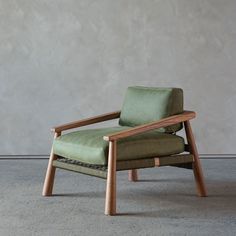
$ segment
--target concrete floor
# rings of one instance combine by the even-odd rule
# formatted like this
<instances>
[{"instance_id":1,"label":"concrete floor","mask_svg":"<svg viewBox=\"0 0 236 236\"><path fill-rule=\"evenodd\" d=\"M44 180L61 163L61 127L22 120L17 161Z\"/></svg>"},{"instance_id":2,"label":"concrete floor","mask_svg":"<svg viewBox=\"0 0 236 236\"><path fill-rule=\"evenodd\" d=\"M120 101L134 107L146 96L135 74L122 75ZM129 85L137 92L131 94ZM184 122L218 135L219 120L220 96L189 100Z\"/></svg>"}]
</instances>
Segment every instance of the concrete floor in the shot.
<instances>
[{"instance_id":1,"label":"concrete floor","mask_svg":"<svg viewBox=\"0 0 236 236\"><path fill-rule=\"evenodd\" d=\"M140 170L140 182L132 183L127 181L127 172L119 172L118 177L118 209L119 215L115 217L107 217L103 215L105 190L105 181L100 179L62 170L57 171L55 186L54 190L55 196L46 198L41 196L42 186L47 164L47 160L0 160L0 236L17 235L63 236L72 235L103 235L182 235L225 235L236 235L236 159L232 160L202 160L209 193L209 198L200 198L195 196L195 187L191 170L168 167Z\"/></svg>"}]
</instances>

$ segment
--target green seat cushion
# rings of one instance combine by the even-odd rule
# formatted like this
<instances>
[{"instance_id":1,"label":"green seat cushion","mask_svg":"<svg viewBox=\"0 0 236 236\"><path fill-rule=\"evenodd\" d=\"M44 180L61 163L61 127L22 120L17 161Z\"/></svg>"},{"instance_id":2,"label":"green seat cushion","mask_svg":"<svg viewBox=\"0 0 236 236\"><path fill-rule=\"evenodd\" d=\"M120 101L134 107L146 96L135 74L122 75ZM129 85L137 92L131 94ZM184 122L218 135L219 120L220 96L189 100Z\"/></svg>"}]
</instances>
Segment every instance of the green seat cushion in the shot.
<instances>
[{"instance_id":1,"label":"green seat cushion","mask_svg":"<svg viewBox=\"0 0 236 236\"><path fill-rule=\"evenodd\" d=\"M130 126L132 127L155 121L163 118L183 112L183 93L182 89L178 88L163 88L143 87L138 86L134 87L129 87L127 90L121 112L119 123L122 126ZM182 128L182 124L178 124L163 128L158 131L170 133L176 132Z\"/></svg>"},{"instance_id":2,"label":"green seat cushion","mask_svg":"<svg viewBox=\"0 0 236 236\"><path fill-rule=\"evenodd\" d=\"M123 130L130 128L131 127L114 127L108 128L93 129L77 131L62 135L54 140L53 147L53 152L58 155L64 157L71 159L80 161L86 163L100 165L107 165L108 155L108 141L103 140L103 136ZM158 156L165 156L180 153L184 151L184 142L183 138L176 135L163 133L157 131L154 131L130 137L119 140L117 144L117 160L129 160L147 158Z\"/></svg>"}]
</instances>

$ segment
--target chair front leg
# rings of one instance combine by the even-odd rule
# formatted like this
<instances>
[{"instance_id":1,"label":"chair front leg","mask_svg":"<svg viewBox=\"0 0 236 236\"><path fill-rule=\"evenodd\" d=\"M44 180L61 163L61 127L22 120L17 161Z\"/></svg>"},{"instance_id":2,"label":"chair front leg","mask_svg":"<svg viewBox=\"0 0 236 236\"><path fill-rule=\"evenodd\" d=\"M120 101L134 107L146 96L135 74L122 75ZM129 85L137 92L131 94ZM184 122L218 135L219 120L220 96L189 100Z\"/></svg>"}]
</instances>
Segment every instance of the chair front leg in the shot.
<instances>
[{"instance_id":1,"label":"chair front leg","mask_svg":"<svg viewBox=\"0 0 236 236\"><path fill-rule=\"evenodd\" d=\"M108 166L107 180L106 191L105 210L105 215L115 215L116 213L116 161L117 145L116 141L110 141L109 143L109 147Z\"/></svg>"},{"instance_id":2,"label":"chair front leg","mask_svg":"<svg viewBox=\"0 0 236 236\"><path fill-rule=\"evenodd\" d=\"M53 148L52 148L49 160L46 174L44 183L42 195L45 196L51 196L52 194L53 187L55 174L56 169L53 165L53 160L56 160L57 158L57 157L53 152ZM61 132L56 132L54 136L54 140L55 139L61 135Z\"/></svg>"},{"instance_id":3,"label":"chair front leg","mask_svg":"<svg viewBox=\"0 0 236 236\"><path fill-rule=\"evenodd\" d=\"M190 153L194 155L193 169L196 185L197 185L198 195L202 197L206 197L207 195L206 187L205 185L203 173L201 165L199 158L199 156L196 145L193 133L191 127L190 123L189 121L185 121L184 123L187 140L190 147Z\"/></svg>"},{"instance_id":4,"label":"chair front leg","mask_svg":"<svg viewBox=\"0 0 236 236\"><path fill-rule=\"evenodd\" d=\"M129 181L136 182L134 181L138 181L138 174L136 169L131 169L133 170L129 170L128 173Z\"/></svg>"}]
</instances>

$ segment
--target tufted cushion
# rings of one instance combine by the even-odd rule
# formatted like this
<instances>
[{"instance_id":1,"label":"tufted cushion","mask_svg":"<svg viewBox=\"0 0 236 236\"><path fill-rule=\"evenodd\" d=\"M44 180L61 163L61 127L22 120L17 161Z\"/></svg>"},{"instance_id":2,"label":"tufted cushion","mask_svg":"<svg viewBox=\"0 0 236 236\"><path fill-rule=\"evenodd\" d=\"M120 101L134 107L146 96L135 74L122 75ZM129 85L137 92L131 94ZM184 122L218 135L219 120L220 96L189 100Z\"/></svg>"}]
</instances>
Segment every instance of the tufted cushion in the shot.
<instances>
[{"instance_id":1,"label":"tufted cushion","mask_svg":"<svg viewBox=\"0 0 236 236\"><path fill-rule=\"evenodd\" d=\"M154 121L176 114L183 112L183 93L182 89L178 88L156 88L140 87L129 87L127 90L123 105L121 112L121 116L119 122L120 126L130 126L132 127ZM168 133L172 133L177 131L182 128L182 124L175 125L160 129L159 131L164 131Z\"/></svg>"},{"instance_id":2,"label":"tufted cushion","mask_svg":"<svg viewBox=\"0 0 236 236\"><path fill-rule=\"evenodd\" d=\"M103 136L123 130L131 127L126 127L121 127L104 128L77 131L63 135L54 140L53 147L53 152L58 155L64 157L71 159L80 161L86 163L100 165L106 165L108 157L108 142L103 140ZM184 151L184 142L183 138L175 135L153 131L120 140L117 144L117 160L127 160L147 158L151 157L160 156L165 156L180 153Z\"/></svg>"}]
</instances>

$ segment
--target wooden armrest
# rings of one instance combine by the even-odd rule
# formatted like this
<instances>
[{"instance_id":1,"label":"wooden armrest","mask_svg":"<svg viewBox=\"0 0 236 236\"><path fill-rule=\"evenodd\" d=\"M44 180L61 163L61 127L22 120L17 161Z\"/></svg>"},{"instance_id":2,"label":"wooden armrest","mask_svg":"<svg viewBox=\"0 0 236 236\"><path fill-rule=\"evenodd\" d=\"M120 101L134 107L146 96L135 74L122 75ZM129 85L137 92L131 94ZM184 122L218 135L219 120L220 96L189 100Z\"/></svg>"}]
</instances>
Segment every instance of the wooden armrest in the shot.
<instances>
[{"instance_id":1,"label":"wooden armrest","mask_svg":"<svg viewBox=\"0 0 236 236\"><path fill-rule=\"evenodd\" d=\"M107 141L114 141L123 138L135 135L149 131L154 129L163 128L172 125L176 124L192 119L196 117L196 113L192 111L184 111L183 113L176 115L171 116L157 121L142 125L122 131L106 136L102 137Z\"/></svg>"},{"instance_id":2,"label":"wooden armrest","mask_svg":"<svg viewBox=\"0 0 236 236\"><path fill-rule=\"evenodd\" d=\"M120 117L120 111L118 111L114 112L108 113L93 117L81 120L76 121L62 125L52 128L51 130L55 132L60 132L66 130L80 127L88 125L105 121L115 119Z\"/></svg>"}]
</instances>

